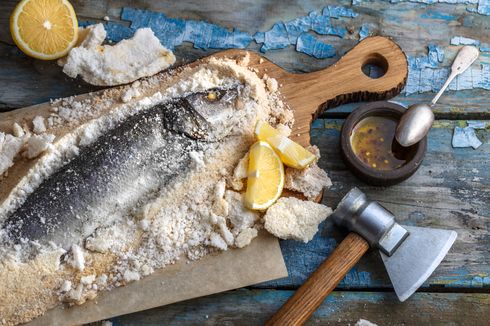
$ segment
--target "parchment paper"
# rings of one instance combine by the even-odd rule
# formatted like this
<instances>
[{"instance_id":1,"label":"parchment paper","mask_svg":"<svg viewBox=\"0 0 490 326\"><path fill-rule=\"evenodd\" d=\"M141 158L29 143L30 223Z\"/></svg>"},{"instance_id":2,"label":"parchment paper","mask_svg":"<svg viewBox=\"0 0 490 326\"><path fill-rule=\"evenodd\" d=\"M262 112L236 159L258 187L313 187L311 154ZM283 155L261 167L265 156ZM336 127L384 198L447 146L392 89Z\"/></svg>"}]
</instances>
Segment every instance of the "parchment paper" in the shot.
<instances>
[{"instance_id":1,"label":"parchment paper","mask_svg":"<svg viewBox=\"0 0 490 326\"><path fill-rule=\"evenodd\" d=\"M235 249L213 255L209 255L198 261L190 262L183 260L176 264L165 268L141 280L111 291L101 292L95 300L87 302L83 305L66 308L59 306L49 311L44 315L26 324L30 326L39 325L78 325L147 309L193 298L217 293L287 276L287 272L277 239L263 232L247 247L242 249ZM38 115L49 117L51 107L49 102L0 114L0 131L11 132L13 122L26 123L30 124L33 118ZM0 190L0 203L6 198L13 187L17 185L22 176L35 164L35 160L18 160L14 166L10 168L8 177L2 181L2 186ZM105 91L75 96L76 100L100 97L107 91L106 97L110 96L116 99L120 99L123 88L113 88ZM59 138L71 131L76 126L69 126L50 131ZM151 86L155 89L147 89L145 93L151 94L168 86L172 82L168 80L164 84ZM105 111L113 110L121 104L116 100L113 107Z\"/></svg>"},{"instance_id":2,"label":"parchment paper","mask_svg":"<svg viewBox=\"0 0 490 326\"><path fill-rule=\"evenodd\" d=\"M60 306L49 311L44 315L25 325L31 326L44 325L78 325L147 309L189 299L221 292L287 276L287 271L279 245L278 240L265 232L261 232L257 238L253 240L249 246L242 249L233 249L217 254L206 256L200 260L191 262L184 260L160 270L145 278L114 290L100 293L96 299L83 305L66 308Z\"/></svg>"}]
</instances>

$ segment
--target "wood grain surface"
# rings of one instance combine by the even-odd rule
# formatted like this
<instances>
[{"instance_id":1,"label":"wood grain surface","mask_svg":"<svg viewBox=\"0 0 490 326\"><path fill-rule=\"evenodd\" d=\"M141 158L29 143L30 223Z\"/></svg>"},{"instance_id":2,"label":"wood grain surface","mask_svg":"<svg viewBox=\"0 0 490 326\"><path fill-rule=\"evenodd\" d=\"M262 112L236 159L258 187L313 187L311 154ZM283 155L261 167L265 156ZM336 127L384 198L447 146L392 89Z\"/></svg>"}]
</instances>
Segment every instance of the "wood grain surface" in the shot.
<instances>
[{"instance_id":1,"label":"wood grain surface","mask_svg":"<svg viewBox=\"0 0 490 326\"><path fill-rule=\"evenodd\" d=\"M326 109L352 102L379 100L391 98L398 94L405 84L408 72L406 57L397 44L387 38L377 36L366 38L350 50L334 65L314 72L298 74L288 72L272 62L253 52L248 52L250 57L249 67L257 70L260 76L266 75L275 78L280 86L279 88L285 102L293 110L295 121L291 138L304 145L309 145L310 139L310 127L313 120ZM363 73L362 68L368 63L383 67L385 71L383 76L376 78L372 78ZM228 50L213 54L211 57L239 58L244 56L245 50Z\"/></svg>"},{"instance_id":2,"label":"wood grain surface","mask_svg":"<svg viewBox=\"0 0 490 326\"><path fill-rule=\"evenodd\" d=\"M308 321L313 314L326 298L334 289L347 273L360 259L365 254L369 248L368 242L356 233L349 233L346 237L329 256L309 277L278 311L266 322L266 326L301 325Z\"/></svg>"},{"instance_id":3,"label":"wood grain surface","mask_svg":"<svg viewBox=\"0 0 490 326\"><path fill-rule=\"evenodd\" d=\"M371 321L380 326L398 326L403 325L412 326L445 326L449 325L472 326L488 325L485 317L488 312L489 299L488 295L475 293L417 293L411 298L409 303L398 303L395 293L377 292L356 292L336 291L326 299L306 325L353 325L361 318ZM263 325L267 320L295 292L287 290L250 290L242 289L189 301L183 302L138 313L119 317L112 319L113 326L150 326L173 325L185 326L196 325L231 325L238 326Z\"/></svg>"}]
</instances>

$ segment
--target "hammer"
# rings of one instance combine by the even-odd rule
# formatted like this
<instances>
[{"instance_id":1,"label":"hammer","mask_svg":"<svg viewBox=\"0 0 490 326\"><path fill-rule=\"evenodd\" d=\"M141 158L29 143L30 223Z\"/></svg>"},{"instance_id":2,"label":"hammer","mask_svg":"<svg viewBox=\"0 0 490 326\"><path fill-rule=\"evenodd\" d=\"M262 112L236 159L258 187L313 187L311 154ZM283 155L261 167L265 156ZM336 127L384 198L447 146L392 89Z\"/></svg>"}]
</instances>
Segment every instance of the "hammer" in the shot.
<instances>
[{"instance_id":1,"label":"hammer","mask_svg":"<svg viewBox=\"0 0 490 326\"><path fill-rule=\"evenodd\" d=\"M265 325L301 325L306 322L347 273L371 247L379 250L381 257L398 298L402 302L412 295L432 273L446 255L453 244L457 236L455 231L409 226L402 226L395 222L393 214L377 202L368 200L365 194L357 188L353 188L345 195L332 215L334 222L341 227L347 228L350 232L334 251Z\"/></svg>"}]
</instances>

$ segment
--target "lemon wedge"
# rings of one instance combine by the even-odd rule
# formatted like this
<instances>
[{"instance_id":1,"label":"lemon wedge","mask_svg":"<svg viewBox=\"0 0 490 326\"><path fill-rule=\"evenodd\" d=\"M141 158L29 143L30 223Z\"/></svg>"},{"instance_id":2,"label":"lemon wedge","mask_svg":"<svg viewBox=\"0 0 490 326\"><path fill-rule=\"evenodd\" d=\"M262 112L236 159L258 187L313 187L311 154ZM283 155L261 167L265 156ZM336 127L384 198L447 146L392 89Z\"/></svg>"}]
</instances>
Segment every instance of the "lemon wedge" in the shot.
<instances>
[{"instance_id":1,"label":"lemon wedge","mask_svg":"<svg viewBox=\"0 0 490 326\"><path fill-rule=\"evenodd\" d=\"M250 148L249 156L247 186L245 197L245 205L249 208L255 210L265 210L275 202L280 196L282 192L284 184L284 167L279 157L268 143L262 141L258 141Z\"/></svg>"},{"instance_id":2,"label":"lemon wedge","mask_svg":"<svg viewBox=\"0 0 490 326\"><path fill-rule=\"evenodd\" d=\"M53 60L65 56L76 43L78 35L78 24L75 12L71 4L66 0L22 0L15 8L10 18L10 31L13 39L17 46L26 54L32 57L43 60Z\"/></svg>"},{"instance_id":3,"label":"lemon wedge","mask_svg":"<svg viewBox=\"0 0 490 326\"><path fill-rule=\"evenodd\" d=\"M267 123L259 121L256 126L255 131L256 136L260 141L264 141L270 144L279 155L284 164L290 167L298 169L303 169L316 160L316 156L297 143L279 133L280 132Z\"/></svg>"}]
</instances>

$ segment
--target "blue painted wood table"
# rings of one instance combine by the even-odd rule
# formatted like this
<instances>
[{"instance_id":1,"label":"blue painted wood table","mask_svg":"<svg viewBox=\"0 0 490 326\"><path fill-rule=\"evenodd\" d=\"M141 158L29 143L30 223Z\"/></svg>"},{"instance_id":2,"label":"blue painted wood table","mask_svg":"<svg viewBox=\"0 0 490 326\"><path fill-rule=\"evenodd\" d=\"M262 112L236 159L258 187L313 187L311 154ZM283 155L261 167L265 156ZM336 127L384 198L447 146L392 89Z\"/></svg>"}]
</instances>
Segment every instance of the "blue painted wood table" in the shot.
<instances>
[{"instance_id":1,"label":"blue painted wood table","mask_svg":"<svg viewBox=\"0 0 490 326\"><path fill-rule=\"evenodd\" d=\"M351 271L310 320L311 324L351 325L361 318L383 325L488 325L490 313L490 136L490 0L382 0L325 1L316 0L279 2L275 1L176 1L79 0L73 2L79 19L84 23L101 21L106 23L110 36L115 40L132 35L131 26L150 24L164 44L173 48L181 64L217 51L219 47L245 47L257 51L263 51L265 56L290 71L299 72L312 71L330 65L367 35L382 35L392 37L409 56L410 72L404 92L393 100L407 105L420 101L429 101L447 74L450 63L460 44L475 44L483 53L470 71L451 85L450 90L435 108L437 120L429 136L428 153L420 170L407 181L389 188L370 187L358 180L346 169L339 156L339 131L344 118L359 104L347 105L328 111L314 122L311 135L313 142L322 150L321 167L327 170L333 181L333 187L325 192L323 203L334 207L344 192L355 185L395 213L399 221L408 225L431 226L456 230L459 236L452 250L433 275L414 296L404 303L398 302L378 256L372 251ZM112 319L114 325L248 325L261 324L275 312L319 264L327 257L344 235L327 220L309 244L282 240L281 245L289 273L289 278L176 304ZM91 91L97 88L64 76L54 62L37 61L26 57L15 47L8 33L8 16L17 1L3 0L0 7L0 110L9 110L58 98ZM485 122L483 128L475 131L482 144L479 148L452 148L452 139L455 127L466 127L468 119ZM141 13L159 18L152 21L137 21L134 8L149 10ZM188 31L201 31L199 36Z\"/></svg>"}]
</instances>

